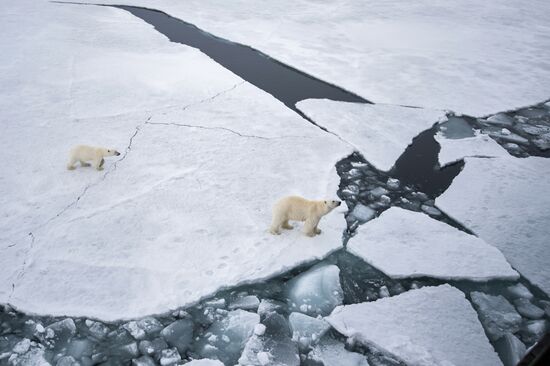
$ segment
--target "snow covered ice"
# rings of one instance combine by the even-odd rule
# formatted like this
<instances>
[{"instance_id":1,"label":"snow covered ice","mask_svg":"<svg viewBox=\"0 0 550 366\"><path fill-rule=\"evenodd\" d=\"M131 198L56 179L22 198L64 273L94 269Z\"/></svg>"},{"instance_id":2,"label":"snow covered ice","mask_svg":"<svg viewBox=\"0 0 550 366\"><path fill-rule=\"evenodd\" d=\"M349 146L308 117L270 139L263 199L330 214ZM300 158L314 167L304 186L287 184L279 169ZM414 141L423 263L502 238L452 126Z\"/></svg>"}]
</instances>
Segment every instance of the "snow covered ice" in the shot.
<instances>
[{"instance_id":1,"label":"snow covered ice","mask_svg":"<svg viewBox=\"0 0 550 366\"><path fill-rule=\"evenodd\" d=\"M457 139L446 138L439 133L435 135L436 141L440 144L441 148L439 155L439 162L441 166L444 166L462 159L466 157L505 157L509 156L508 152L494 140L485 134L479 133L472 137Z\"/></svg>"},{"instance_id":2,"label":"snow covered ice","mask_svg":"<svg viewBox=\"0 0 550 366\"><path fill-rule=\"evenodd\" d=\"M480 116L534 103L547 99L550 76L546 62L550 57L550 48L546 45L547 19L545 15L550 9L550 5L543 0L524 8L521 1L480 2L472 0L459 2L445 1L434 7L432 1L424 0L413 4L405 2L368 2L339 0L331 3L287 0L269 3L259 7L253 2L244 1L221 12L217 3L199 0L183 1L162 0L155 2L155 8L193 24L215 35L253 47L280 61L307 73L356 93L374 102L458 111L466 114ZM150 7L151 3L146 0L106 0L101 3L126 4Z\"/></svg>"},{"instance_id":3,"label":"snow covered ice","mask_svg":"<svg viewBox=\"0 0 550 366\"><path fill-rule=\"evenodd\" d=\"M344 344L331 338L325 337L316 345L308 356L308 359L319 362L321 362L325 365L368 366L370 365L364 355L346 350Z\"/></svg>"},{"instance_id":4,"label":"snow covered ice","mask_svg":"<svg viewBox=\"0 0 550 366\"><path fill-rule=\"evenodd\" d=\"M433 219L424 214L406 210L396 207L392 207L382 213L380 217L360 227L356 236L349 241L346 249L393 278L421 277L426 276L444 279L467 279L477 281L486 281L492 279L518 279L518 275L510 266L498 249L486 243L481 239Z\"/></svg>"},{"instance_id":5,"label":"snow covered ice","mask_svg":"<svg viewBox=\"0 0 550 366\"><path fill-rule=\"evenodd\" d=\"M437 287L427 287L371 302L341 306L337 307L326 320L339 332L348 337L352 337L355 341L368 345L373 345L383 351L394 355L409 365L444 365L469 366L473 365L484 366L500 366L501 362L486 337L475 312L461 291L448 285L442 285Z\"/></svg>"},{"instance_id":6,"label":"snow covered ice","mask_svg":"<svg viewBox=\"0 0 550 366\"><path fill-rule=\"evenodd\" d=\"M436 205L452 217L470 229L486 242L498 248L514 268L532 283L550 295L550 272L547 267L550 262L550 252L548 248L548 238L550 234L550 227L544 223L550 222L550 186L547 181L550 174L550 160L538 157L520 159L512 157L488 158L466 158L464 170L456 177L449 189L436 199Z\"/></svg>"},{"instance_id":7,"label":"snow covered ice","mask_svg":"<svg viewBox=\"0 0 550 366\"><path fill-rule=\"evenodd\" d=\"M445 112L423 109L414 109L396 106L375 105L341 102L326 100L310 99L297 103L298 108L317 123L333 132L354 146L368 161L379 169L385 171L390 170L397 159L414 138L422 131L428 129L441 120L445 119Z\"/></svg>"}]
</instances>

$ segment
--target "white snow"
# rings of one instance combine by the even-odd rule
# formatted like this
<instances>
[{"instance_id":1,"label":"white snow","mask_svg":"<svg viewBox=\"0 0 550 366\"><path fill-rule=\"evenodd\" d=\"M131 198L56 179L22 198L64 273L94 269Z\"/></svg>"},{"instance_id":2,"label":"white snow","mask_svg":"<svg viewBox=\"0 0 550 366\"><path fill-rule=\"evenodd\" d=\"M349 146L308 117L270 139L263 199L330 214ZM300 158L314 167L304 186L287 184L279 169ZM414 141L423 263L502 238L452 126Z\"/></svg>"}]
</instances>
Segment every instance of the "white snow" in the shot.
<instances>
[{"instance_id":1,"label":"white snow","mask_svg":"<svg viewBox=\"0 0 550 366\"><path fill-rule=\"evenodd\" d=\"M296 103L299 109L318 124L330 130L354 146L368 161L379 169L385 171L390 170L399 156L403 153L406 148L419 133L431 127L436 123L446 118L444 112L425 109L418 109L395 106L349 103L318 99L310 99Z\"/></svg>"},{"instance_id":2,"label":"white snow","mask_svg":"<svg viewBox=\"0 0 550 366\"><path fill-rule=\"evenodd\" d=\"M550 262L550 252L548 248L548 238L550 234L550 228L546 223L550 222L550 185L547 180L550 175L550 160L538 157L531 157L523 159L507 157L490 159L476 158L466 158L465 168L454 180L450 187L436 199L437 206L471 230L488 243L497 247L517 271L548 294L550 294L550 272L547 267Z\"/></svg>"},{"instance_id":3,"label":"white snow","mask_svg":"<svg viewBox=\"0 0 550 366\"><path fill-rule=\"evenodd\" d=\"M442 166L452 163L467 157L505 157L510 156L508 152L494 140L486 134L478 133L473 137L469 137L460 139L452 139L446 138L440 133L436 133L435 138L441 147L439 154L439 164Z\"/></svg>"},{"instance_id":4,"label":"white snow","mask_svg":"<svg viewBox=\"0 0 550 366\"><path fill-rule=\"evenodd\" d=\"M218 360L206 359L200 359L198 360L193 360L187 363L186 364L186 365L191 366L223 366L223 364L222 362Z\"/></svg>"},{"instance_id":5,"label":"white snow","mask_svg":"<svg viewBox=\"0 0 550 366\"><path fill-rule=\"evenodd\" d=\"M543 0L535 0L527 8L522 0L462 1L443 0L434 5L433 1L380 1L342 0L323 2L286 0L265 3L260 6L252 0L243 0L229 7L222 7L220 0L156 1L153 6L149 0L106 0L101 3L134 4L159 9L223 38L255 47L280 61L358 94L375 102L453 110L467 114L481 116L539 102L549 98L550 72L547 61L550 57L547 36L549 29L546 15L550 10L550 2Z\"/></svg>"},{"instance_id":6,"label":"white snow","mask_svg":"<svg viewBox=\"0 0 550 366\"><path fill-rule=\"evenodd\" d=\"M363 259L392 278L422 277L426 276L449 280L467 279L477 281L484 281L492 279L516 279L520 276L512 269L498 249L486 243L481 239L466 233L421 213L410 211L396 207L392 207L381 214L378 219L370 221L358 228L358 234L349 240L347 250Z\"/></svg>"},{"instance_id":7,"label":"white snow","mask_svg":"<svg viewBox=\"0 0 550 366\"><path fill-rule=\"evenodd\" d=\"M311 198L335 198L339 180L333 165L351 152L351 148L334 136L308 123L268 94L244 82L196 50L171 43L146 24L126 12L104 7L86 7L27 1L6 3L0 16L5 33L0 45L8 57L1 57L0 106L4 112L0 156L8 173L0 176L0 302L9 302L23 311L43 314L85 316L109 320L140 317L196 302L223 287L269 278L299 264L321 258L342 246L341 236L346 225L342 211L330 213L319 223L323 233L311 240L296 229L276 237L267 233L273 203L283 195L296 194ZM102 173L89 168L65 169L68 150L77 142L111 146L123 152L120 157L107 159Z\"/></svg>"},{"instance_id":8,"label":"white snow","mask_svg":"<svg viewBox=\"0 0 550 366\"><path fill-rule=\"evenodd\" d=\"M352 337L358 342L374 346L399 358L409 366L430 365L478 366L501 365L500 360L487 339L474 311L462 292L448 285L443 285L436 287L425 287L375 301L337 307L326 320L339 332L348 337Z\"/></svg>"}]
</instances>

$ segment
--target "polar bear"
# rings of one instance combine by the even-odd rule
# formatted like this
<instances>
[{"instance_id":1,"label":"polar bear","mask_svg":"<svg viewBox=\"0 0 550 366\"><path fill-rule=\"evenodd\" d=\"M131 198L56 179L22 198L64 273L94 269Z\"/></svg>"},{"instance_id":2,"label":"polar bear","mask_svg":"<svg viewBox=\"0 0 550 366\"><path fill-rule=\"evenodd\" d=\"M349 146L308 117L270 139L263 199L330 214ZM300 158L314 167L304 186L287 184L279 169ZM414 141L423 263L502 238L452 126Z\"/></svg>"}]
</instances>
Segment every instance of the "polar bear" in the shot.
<instances>
[{"instance_id":1,"label":"polar bear","mask_svg":"<svg viewBox=\"0 0 550 366\"><path fill-rule=\"evenodd\" d=\"M297 196L289 196L281 199L274 205L272 215L272 223L270 229L270 233L276 235L280 235L280 229L292 229L293 227L289 224L288 220L301 221L305 221L303 232L308 236L312 237L321 233L317 226L321 218L340 205L342 201L332 200L317 200L319 201L310 200Z\"/></svg>"},{"instance_id":2,"label":"polar bear","mask_svg":"<svg viewBox=\"0 0 550 366\"><path fill-rule=\"evenodd\" d=\"M71 149L70 154L70 159L66 169L72 170L75 169L75 163L80 161L80 165L84 167L87 166L91 165L85 161L92 161L93 166L98 170L103 170L104 157L111 156L118 156L121 154L114 149L84 145L77 145Z\"/></svg>"}]
</instances>

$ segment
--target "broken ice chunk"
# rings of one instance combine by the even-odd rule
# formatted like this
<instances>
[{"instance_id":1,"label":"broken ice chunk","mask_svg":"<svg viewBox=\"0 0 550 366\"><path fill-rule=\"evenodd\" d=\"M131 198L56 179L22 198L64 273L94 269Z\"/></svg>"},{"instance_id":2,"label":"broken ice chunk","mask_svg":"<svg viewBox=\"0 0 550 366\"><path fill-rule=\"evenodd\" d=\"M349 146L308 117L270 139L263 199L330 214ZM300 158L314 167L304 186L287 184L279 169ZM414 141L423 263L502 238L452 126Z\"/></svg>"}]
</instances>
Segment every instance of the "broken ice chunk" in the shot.
<instances>
[{"instance_id":1,"label":"broken ice chunk","mask_svg":"<svg viewBox=\"0 0 550 366\"><path fill-rule=\"evenodd\" d=\"M441 215L441 211L436 208L435 207L424 204L421 207L422 211L432 216L439 216Z\"/></svg>"},{"instance_id":2,"label":"broken ice chunk","mask_svg":"<svg viewBox=\"0 0 550 366\"><path fill-rule=\"evenodd\" d=\"M91 335L100 340L104 338L109 332L109 328L105 325L100 322L88 320L86 320L86 324Z\"/></svg>"},{"instance_id":3,"label":"broken ice chunk","mask_svg":"<svg viewBox=\"0 0 550 366\"><path fill-rule=\"evenodd\" d=\"M160 333L169 345L177 348L180 353L185 353L189 347L192 341L193 335L193 331L194 325L192 321L188 319L181 319L172 323L163 329Z\"/></svg>"},{"instance_id":4,"label":"broken ice chunk","mask_svg":"<svg viewBox=\"0 0 550 366\"><path fill-rule=\"evenodd\" d=\"M331 338L323 338L318 345L317 344L308 355L308 359L318 363L328 366L344 365L347 366L369 366L366 357L360 354L346 350L344 344Z\"/></svg>"},{"instance_id":5,"label":"broken ice chunk","mask_svg":"<svg viewBox=\"0 0 550 366\"><path fill-rule=\"evenodd\" d=\"M286 320L282 315L275 313L271 313L264 319L264 323L266 330L263 336L253 335L248 341L239 360L239 365L253 366L267 365L265 364L274 365L297 366L301 363L298 354L298 349L295 343L291 340L289 326Z\"/></svg>"},{"instance_id":6,"label":"broken ice chunk","mask_svg":"<svg viewBox=\"0 0 550 366\"><path fill-rule=\"evenodd\" d=\"M293 340L307 343L307 346L313 345L330 329L330 325L322 319L314 318L304 314L296 312L290 313L289 319Z\"/></svg>"},{"instance_id":7,"label":"broken ice chunk","mask_svg":"<svg viewBox=\"0 0 550 366\"><path fill-rule=\"evenodd\" d=\"M493 125L504 126L512 126L514 122L514 119L510 117L503 113L499 113L492 116L491 116L485 120L488 123Z\"/></svg>"},{"instance_id":8,"label":"broken ice chunk","mask_svg":"<svg viewBox=\"0 0 550 366\"><path fill-rule=\"evenodd\" d=\"M168 366L173 365L181 361L181 357L176 347L168 349L161 350L161 354L160 361L161 366Z\"/></svg>"},{"instance_id":9,"label":"broken ice chunk","mask_svg":"<svg viewBox=\"0 0 550 366\"><path fill-rule=\"evenodd\" d=\"M151 355L160 354L160 352L164 349L168 348L168 344L161 338L156 338L150 341L148 340L144 340L140 342L138 347L141 354L146 355Z\"/></svg>"},{"instance_id":10,"label":"broken ice chunk","mask_svg":"<svg viewBox=\"0 0 550 366\"><path fill-rule=\"evenodd\" d=\"M544 310L533 304L528 299L522 298L514 300L514 304L518 313L525 317L532 319L539 319L543 317L545 313Z\"/></svg>"},{"instance_id":11,"label":"broken ice chunk","mask_svg":"<svg viewBox=\"0 0 550 366\"><path fill-rule=\"evenodd\" d=\"M59 358L56 363L56 366L78 366L82 365L73 357L71 356L64 356L60 358Z\"/></svg>"},{"instance_id":12,"label":"broken ice chunk","mask_svg":"<svg viewBox=\"0 0 550 366\"><path fill-rule=\"evenodd\" d=\"M33 348L29 350L29 351L22 355L14 354L9 358L9 366L51 366L51 364L45 359L44 350L40 348Z\"/></svg>"},{"instance_id":13,"label":"broken ice chunk","mask_svg":"<svg viewBox=\"0 0 550 366\"><path fill-rule=\"evenodd\" d=\"M26 338L22 340L15 345L12 351L15 353L19 354L23 354L27 352L29 349L31 345L31 340Z\"/></svg>"},{"instance_id":14,"label":"broken ice chunk","mask_svg":"<svg viewBox=\"0 0 550 366\"><path fill-rule=\"evenodd\" d=\"M123 326L134 338L138 340L143 339L148 335L153 334L160 331L163 327L161 323L156 319L151 317L147 317L136 321L131 321L123 325Z\"/></svg>"},{"instance_id":15,"label":"broken ice chunk","mask_svg":"<svg viewBox=\"0 0 550 366\"><path fill-rule=\"evenodd\" d=\"M149 356L145 356L147 355L132 360L132 366L156 366L156 364L153 359Z\"/></svg>"},{"instance_id":16,"label":"broken ice chunk","mask_svg":"<svg viewBox=\"0 0 550 366\"><path fill-rule=\"evenodd\" d=\"M379 290L379 296L382 298L391 296L390 295L389 291L387 287L387 286L381 286Z\"/></svg>"},{"instance_id":17,"label":"broken ice chunk","mask_svg":"<svg viewBox=\"0 0 550 366\"><path fill-rule=\"evenodd\" d=\"M394 190L399 188L400 184L400 182L398 179L392 178L388 178L386 185L388 189Z\"/></svg>"},{"instance_id":18,"label":"broken ice chunk","mask_svg":"<svg viewBox=\"0 0 550 366\"><path fill-rule=\"evenodd\" d=\"M349 215L353 218L351 219L356 219L362 223L364 223L370 220L376 215L376 211L373 209L369 207L359 203L354 208Z\"/></svg>"},{"instance_id":19,"label":"broken ice chunk","mask_svg":"<svg viewBox=\"0 0 550 366\"><path fill-rule=\"evenodd\" d=\"M520 334L523 340L529 345L531 345L540 340L545 333L547 328L545 320L532 320L524 323L521 327Z\"/></svg>"},{"instance_id":20,"label":"broken ice chunk","mask_svg":"<svg viewBox=\"0 0 550 366\"><path fill-rule=\"evenodd\" d=\"M256 311L256 308L257 310L260 303L260 302L257 296L252 295L248 295L248 296L241 297L235 300L229 305L229 309L232 310L239 309Z\"/></svg>"},{"instance_id":21,"label":"broken ice chunk","mask_svg":"<svg viewBox=\"0 0 550 366\"><path fill-rule=\"evenodd\" d=\"M62 341L66 340L73 336L76 332L76 326L74 322L71 318L67 318L60 321L53 323L46 327L46 338L49 338L49 335L58 339Z\"/></svg>"},{"instance_id":22,"label":"broken ice chunk","mask_svg":"<svg viewBox=\"0 0 550 366\"><path fill-rule=\"evenodd\" d=\"M472 292L471 295L472 302L479 313L480 319L487 333L492 340L496 340L507 333L514 333L519 330L522 319L511 304L501 295L496 296L490 295L480 292Z\"/></svg>"},{"instance_id":23,"label":"broken ice chunk","mask_svg":"<svg viewBox=\"0 0 550 366\"><path fill-rule=\"evenodd\" d=\"M275 312L285 312L286 308L286 304L282 302L276 300L266 299L262 299L258 307L257 313L263 318L265 316L270 313Z\"/></svg>"},{"instance_id":24,"label":"broken ice chunk","mask_svg":"<svg viewBox=\"0 0 550 366\"><path fill-rule=\"evenodd\" d=\"M290 280L287 284L287 292L288 302L291 310L300 312L315 316L319 314L322 315L327 315L338 305L342 304L343 298L343 293L339 279L339 269L336 265L326 264L319 264Z\"/></svg>"},{"instance_id":25,"label":"broken ice chunk","mask_svg":"<svg viewBox=\"0 0 550 366\"><path fill-rule=\"evenodd\" d=\"M218 360L208 359L199 359L197 360L193 360L188 363L184 364L187 366L223 366L225 365Z\"/></svg>"},{"instance_id":26,"label":"broken ice chunk","mask_svg":"<svg viewBox=\"0 0 550 366\"><path fill-rule=\"evenodd\" d=\"M383 195L387 194L388 192L385 188L381 187L377 187L369 191L369 193L374 197L377 198L382 196Z\"/></svg>"},{"instance_id":27,"label":"broken ice chunk","mask_svg":"<svg viewBox=\"0 0 550 366\"><path fill-rule=\"evenodd\" d=\"M209 358L217 358L225 364L230 364L232 365L236 363L246 343L252 334L256 325L260 320L259 314L248 312L240 309L238 310L230 311L222 320L214 322L207 330L205 336L201 337L197 343L197 350L202 357ZM209 339L211 335L216 336L210 341ZM224 339L228 340L227 343Z\"/></svg>"},{"instance_id":28,"label":"broken ice chunk","mask_svg":"<svg viewBox=\"0 0 550 366\"><path fill-rule=\"evenodd\" d=\"M67 355L72 356L76 359L80 359L83 357L90 357L92 354L94 346L93 342L89 339L85 338L79 339L72 339L66 347L67 349L66 351Z\"/></svg>"},{"instance_id":29,"label":"broken ice chunk","mask_svg":"<svg viewBox=\"0 0 550 366\"><path fill-rule=\"evenodd\" d=\"M503 366L516 366L526 353L526 348L524 344L516 337L513 334L507 333L495 342L495 349L499 355L503 363Z\"/></svg>"}]
</instances>

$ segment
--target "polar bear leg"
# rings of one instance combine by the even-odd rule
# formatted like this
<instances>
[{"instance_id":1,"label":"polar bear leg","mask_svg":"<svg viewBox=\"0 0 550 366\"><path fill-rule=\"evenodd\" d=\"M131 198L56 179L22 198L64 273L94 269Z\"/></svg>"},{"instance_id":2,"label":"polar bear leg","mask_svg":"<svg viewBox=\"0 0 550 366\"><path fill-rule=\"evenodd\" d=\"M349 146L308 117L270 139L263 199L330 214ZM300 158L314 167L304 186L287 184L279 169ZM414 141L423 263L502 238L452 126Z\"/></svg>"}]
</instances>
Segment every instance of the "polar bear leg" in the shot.
<instances>
[{"instance_id":1,"label":"polar bear leg","mask_svg":"<svg viewBox=\"0 0 550 366\"><path fill-rule=\"evenodd\" d=\"M303 229L304 233L308 236L312 237L316 235L317 234L316 229L320 219L318 218L308 218L305 223Z\"/></svg>"},{"instance_id":2,"label":"polar bear leg","mask_svg":"<svg viewBox=\"0 0 550 366\"><path fill-rule=\"evenodd\" d=\"M283 222L281 226L283 229L292 230L293 228L293 226L289 224L288 220L287 220Z\"/></svg>"},{"instance_id":3,"label":"polar bear leg","mask_svg":"<svg viewBox=\"0 0 550 366\"><path fill-rule=\"evenodd\" d=\"M96 158L93 163L94 168L98 170L103 170L103 167L104 159L100 157L101 158Z\"/></svg>"},{"instance_id":4,"label":"polar bear leg","mask_svg":"<svg viewBox=\"0 0 550 366\"><path fill-rule=\"evenodd\" d=\"M71 157L67 165L67 169L70 170L74 170L75 168L74 164L76 163L76 159L72 157Z\"/></svg>"},{"instance_id":5,"label":"polar bear leg","mask_svg":"<svg viewBox=\"0 0 550 366\"><path fill-rule=\"evenodd\" d=\"M86 162L82 160L79 160L81 166L83 167L87 167L91 165L91 164Z\"/></svg>"},{"instance_id":6,"label":"polar bear leg","mask_svg":"<svg viewBox=\"0 0 550 366\"><path fill-rule=\"evenodd\" d=\"M272 223L270 229L270 233L274 235L279 235L281 234L280 229L284 219L279 213L274 213L272 220Z\"/></svg>"}]
</instances>

